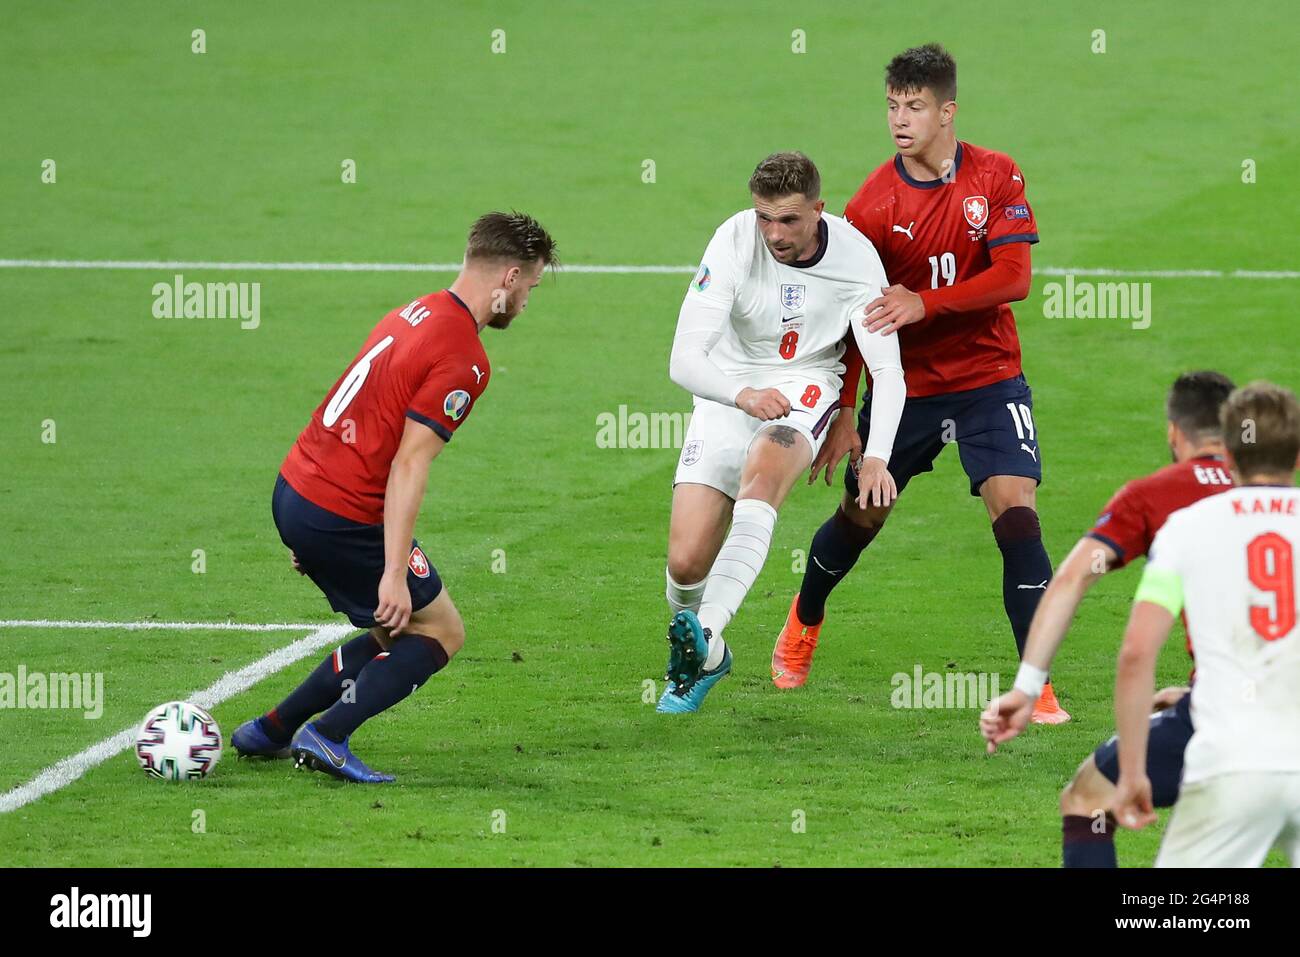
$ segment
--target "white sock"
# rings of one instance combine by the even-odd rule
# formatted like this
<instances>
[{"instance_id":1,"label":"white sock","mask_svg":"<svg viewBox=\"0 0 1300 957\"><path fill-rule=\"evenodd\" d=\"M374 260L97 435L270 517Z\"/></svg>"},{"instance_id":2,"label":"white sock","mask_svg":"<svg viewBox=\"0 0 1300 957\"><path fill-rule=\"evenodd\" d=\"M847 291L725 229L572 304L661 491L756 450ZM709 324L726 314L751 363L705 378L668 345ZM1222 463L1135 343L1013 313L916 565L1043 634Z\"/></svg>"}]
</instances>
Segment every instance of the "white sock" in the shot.
<instances>
[{"instance_id":1,"label":"white sock","mask_svg":"<svg viewBox=\"0 0 1300 957\"><path fill-rule=\"evenodd\" d=\"M715 634L709 639L708 651L702 671L710 671L716 669L722 662L727 647L725 641L720 634Z\"/></svg>"},{"instance_id":2,"label":"white sock","mask_svg":"<svg viewBox=\"0 0 1300 957\"><path fill-rule=\"evenodd\" d=\"M666 570L666 596L672 615L684 610L698 611L706 583L705 581L690 585L682 585L676 582Z\"/></svg>"},{"instance_id":3,"label":"white sock","mask_svg":"<svg viewBox=\"0 0 1300 957\"><path fill-rule=\"evenodd\" d=\"M721 634L738 609L757 577L767 557L777 513L769 504L757 499L742 499L735 503L731 528L707 579L698 615L702 626L711 630L712 637L705 669L715 668L720 662L726 649Z\"/></svg>"}]
</instances>

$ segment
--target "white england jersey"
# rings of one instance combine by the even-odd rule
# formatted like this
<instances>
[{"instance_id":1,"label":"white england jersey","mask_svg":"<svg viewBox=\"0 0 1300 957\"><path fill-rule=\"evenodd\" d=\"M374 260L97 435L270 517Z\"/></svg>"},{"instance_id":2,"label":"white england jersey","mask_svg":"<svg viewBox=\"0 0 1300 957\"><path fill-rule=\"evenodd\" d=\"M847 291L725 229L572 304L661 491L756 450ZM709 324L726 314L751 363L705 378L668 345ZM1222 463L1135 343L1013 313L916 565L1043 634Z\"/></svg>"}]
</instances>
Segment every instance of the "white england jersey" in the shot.
<instances>
[{"instance_id":1,"label":"white england jersey","mask_svg":"<svg viewBox=\"0 0 1300 957\"><path fill-rule=\"evenodd\" d=\"M1297 625L1297 596L1300 586L1300 489L1274 486L1243 486L1212 496L1172 514L1154 540L1137 599L1156 602L1176 614L1181 605L1197 666L1190 704L1195 731L1186 751L1183 783L1193 783L1228 772L1300 771L1300 629Z\"/></svg>"},{"instance_id":2,"label":"white england jersey","mask_svg":"<svg viewBox=\"0 0 1300 957\"><path fill-rule=\"evenodd\" d=\"M799 265L779 263L768 250L761 235L756 212L751 208L732 216L716 230L687 294L684 309L693 301L730 310L730 320L708 356L721 371L765 385L818 368L839 377L843 372L844 337L855 314L861 319L865 304L880 295L888 280L874 245L842 218L822 212L818 253Z\"/></svg>"}]
</instances>

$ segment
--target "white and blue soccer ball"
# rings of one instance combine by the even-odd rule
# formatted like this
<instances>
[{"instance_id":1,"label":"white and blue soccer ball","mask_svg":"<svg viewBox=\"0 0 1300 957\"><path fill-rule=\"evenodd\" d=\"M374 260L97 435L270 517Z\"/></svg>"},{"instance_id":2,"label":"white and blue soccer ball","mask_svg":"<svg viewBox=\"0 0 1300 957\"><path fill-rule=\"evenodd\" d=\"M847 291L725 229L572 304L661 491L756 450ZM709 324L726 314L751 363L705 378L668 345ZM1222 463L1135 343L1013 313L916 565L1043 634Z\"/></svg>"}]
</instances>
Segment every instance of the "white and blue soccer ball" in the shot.
<instances>
[{"instance_id":1,"label":"white and blue soccer ball","mask_svg":"<svg viewBox=\"0 0 1300 957\"><path fill-rule=\"evenodd\" d=\"M151 777L173 780L198 780L206 777L218 763L222 752L221 732L214 718L203 709L189 702L171 701L154 708L145 718L137 732L135 750L142 769Z\"/></svg>"}]
</instances>

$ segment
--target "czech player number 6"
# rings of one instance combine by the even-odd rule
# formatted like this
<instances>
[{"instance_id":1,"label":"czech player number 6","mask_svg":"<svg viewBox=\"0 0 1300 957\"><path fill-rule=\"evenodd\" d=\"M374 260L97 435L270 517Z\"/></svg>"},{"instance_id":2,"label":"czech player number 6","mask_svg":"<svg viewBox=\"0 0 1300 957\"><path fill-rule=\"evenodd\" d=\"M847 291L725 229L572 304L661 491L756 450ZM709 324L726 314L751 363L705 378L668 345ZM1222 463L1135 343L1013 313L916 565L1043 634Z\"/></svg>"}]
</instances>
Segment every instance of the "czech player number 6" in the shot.
<instances>
[{"instance_id":1,"label":"czech player number 6","mask_svg":"<svg viewBox=\"0 0 1300 957\"><path fill-rule=\"evenodd\" d=\"M393 335L388 335L368 351L353 367L342 380L323 413L323 425L327 428L332 427L339 419L364 383L370 372L372 361L390 345L395 341Z\"/></svg>"}]
</instances>

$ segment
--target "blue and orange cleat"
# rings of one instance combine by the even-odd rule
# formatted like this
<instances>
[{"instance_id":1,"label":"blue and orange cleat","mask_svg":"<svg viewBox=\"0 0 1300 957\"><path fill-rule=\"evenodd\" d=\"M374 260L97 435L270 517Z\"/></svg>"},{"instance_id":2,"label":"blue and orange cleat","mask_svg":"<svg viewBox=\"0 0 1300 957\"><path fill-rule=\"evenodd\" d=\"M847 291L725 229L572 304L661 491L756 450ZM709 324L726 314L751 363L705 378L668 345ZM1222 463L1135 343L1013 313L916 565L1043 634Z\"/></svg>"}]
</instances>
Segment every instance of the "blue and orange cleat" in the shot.
<instances>
[{"instance_id":1,"label":"blue and orange cleat","mask_svg":"<svg viewBox=\"0 0 1300 957\"><path fill-rule=\"evenodd\" d=\"M274 759L290 757L290 748L288 744L276 741L267 734L264 728L264 719L259 716L240 725L231 736L230 742L240 757L254 756Z\"/></svg>"},{"instance_id":2,"label":"blue and orange cleat","mask_svg":"<svg viewBox=\"0 0 1300 957\"><path fill-rule=\"evenodd\" d=\"M724 644L724 657L715 669L704 671L703 666L708 654L710 632L701 626L695 613L685 609L675 615L669 627L670 661L666 678L668 682L655 710L660 713L690 713L698 710L709 690L732 670L732 654Z\"/></svg>"},{"instance_id":3,"label":"blue and orange cleat","mask_svg":"<svg viewBox=\"0 0 1300 957\"><path fill-rule=\"evenodd\" d=\"M806 625L797 617L798 594L793 600L786 620L773 651L771 662L772 680L777 687L785 689L800 687L807 681L822 624Z\"/></svg>"},{"instance_id":4,"label":"blue and orange cleat","mask_svg":"<svg viewBox=\"0 0 1300 957\"><path fill-rule=\"evenodd\" d=\"M395 776L373 771L350 751L347 738L341 743L332 741L319 732L313 722L309 722L295 735L291 747L296 769L304 767L329 774L340 779L357 783L385 783L395 781Z\"/></svg>"}]
</instances>

